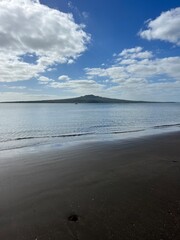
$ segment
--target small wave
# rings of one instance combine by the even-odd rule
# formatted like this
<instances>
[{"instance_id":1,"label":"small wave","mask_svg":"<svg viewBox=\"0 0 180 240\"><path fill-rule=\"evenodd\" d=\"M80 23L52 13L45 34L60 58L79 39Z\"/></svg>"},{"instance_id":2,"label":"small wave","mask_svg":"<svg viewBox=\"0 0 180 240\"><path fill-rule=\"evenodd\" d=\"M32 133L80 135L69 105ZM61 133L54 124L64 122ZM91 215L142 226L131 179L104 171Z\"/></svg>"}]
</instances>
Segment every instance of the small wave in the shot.
<instances>
[{"instance_id":1,"label":"small wave","mask_svg":"<svg viewBox=\"0 0 180 240\"><path fill-rule=\"evenodd\" d=\"M55 135L37 136L21 137L16 138L12 139L4 140L0 141L1 142L19 141L23 140L38 139L56 138L74 137L89 135L93 134L88 132L86 133L75 133L65 134Z\"/></svg>"},{"instance_id":2,"label":"small wave","mask_svg":"<svg viewBox=\"0 0 180 240\"><path fill-rule=\"evenodd\" d=\"M98 125L90 126L89 129L93 129L102 128L111 127L113 125L109 124L105 124L107 125Z\"/></svg>"},{"instance_id":3,"label":"small wave","mask_svg":"<svg viewBox=\"0 0 180 240\"><path fill-rule=\"evenodd\" d=\"M153 127L154 129L161 128L175 127L180 127L180 123L176 123L178 124L170 124L158 125Z\"/></svg>"},{"instance_id":4,"label":"small wave","mask_svg":"<svg viewBox=\"0 0 180 240\"><path fill-rule=\"evenodd\" d=\"M138 132L145 131L145 129L139 129L137 130L131 130L127 131L129 130L125 131L115 131L111 133L115 134L119 134L126 133Z\"/></svg>"}]
</instances>

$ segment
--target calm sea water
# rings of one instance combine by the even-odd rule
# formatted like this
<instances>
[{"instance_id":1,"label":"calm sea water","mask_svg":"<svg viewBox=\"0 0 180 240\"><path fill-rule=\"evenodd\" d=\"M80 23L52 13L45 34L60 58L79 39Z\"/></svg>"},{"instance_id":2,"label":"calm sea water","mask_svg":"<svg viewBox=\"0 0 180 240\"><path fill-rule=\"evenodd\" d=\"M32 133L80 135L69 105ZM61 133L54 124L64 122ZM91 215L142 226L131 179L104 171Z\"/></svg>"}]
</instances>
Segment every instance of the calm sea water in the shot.
<instances>
[{"instance_id":1,"label":"calm sea water","mask_svg":"<svg viewBox=\"0 0 180 240\"><path fill-rule=\"evenodd\" d=\"M0 104L0 151L31 146L35 146L51 144L58 146L67 143L77 141L109 139L136 136L139 134L153 134L166 131L180 130L180 103L158 104L152 104L147 104Z\"/></svg>"}]
</instances>

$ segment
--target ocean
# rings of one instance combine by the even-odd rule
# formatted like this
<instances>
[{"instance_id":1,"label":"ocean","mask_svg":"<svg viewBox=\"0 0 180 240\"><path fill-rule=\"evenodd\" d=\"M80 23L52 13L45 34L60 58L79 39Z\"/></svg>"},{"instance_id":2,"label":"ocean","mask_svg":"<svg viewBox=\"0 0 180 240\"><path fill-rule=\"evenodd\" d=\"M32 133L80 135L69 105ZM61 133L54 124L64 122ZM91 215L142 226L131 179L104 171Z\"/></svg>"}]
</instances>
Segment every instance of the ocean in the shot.
<instances>
[{"instance_id":1,"label":"ocean","mask_svg":"<svg viewBox=\"0 0 180 240\"><path fill-rule=\"evenodd\" d=\"M120 139L135 137L172 131L180 130L180 103L142 103L108 104L80 104L32 103L0 103L0 151L4 151L12 149L32 147L30 148L45 147L60 147L67 144L77 143L78 142Z\"/></svg>"}]
</instances>

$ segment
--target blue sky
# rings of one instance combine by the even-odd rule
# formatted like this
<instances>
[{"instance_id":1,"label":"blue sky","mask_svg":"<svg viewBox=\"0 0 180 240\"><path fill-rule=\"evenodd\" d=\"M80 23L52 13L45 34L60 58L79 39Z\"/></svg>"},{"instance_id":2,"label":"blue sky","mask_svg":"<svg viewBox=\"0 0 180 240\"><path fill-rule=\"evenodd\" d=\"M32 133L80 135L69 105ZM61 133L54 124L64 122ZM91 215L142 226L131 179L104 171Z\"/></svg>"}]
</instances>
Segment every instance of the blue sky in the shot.
<instances>
[{"instance_id":1,"label":"blue sky","mask_svg":"<svg viewBox=\"0 0 180 240\"><path fill-rule=\"evenodd\" d=\"M180 101L180 5L178 0L171 1L157 0L146 1L138 0L84 1L80 0L50 0L0 0L0 97L0 101L45 99L66 98L88 94L92 94L116 98L139 100L172 101Z\"/></svg>"}]
</instances>

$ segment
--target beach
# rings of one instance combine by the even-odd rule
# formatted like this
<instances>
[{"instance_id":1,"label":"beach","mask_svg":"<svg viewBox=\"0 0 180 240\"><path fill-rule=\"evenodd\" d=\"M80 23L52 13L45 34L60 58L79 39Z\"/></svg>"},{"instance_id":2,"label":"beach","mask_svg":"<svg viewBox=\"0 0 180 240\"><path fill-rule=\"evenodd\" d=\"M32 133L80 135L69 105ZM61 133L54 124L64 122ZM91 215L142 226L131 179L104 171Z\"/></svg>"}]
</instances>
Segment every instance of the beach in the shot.
<instances>
[{"instance_id":1,"label":"beach","mask_svg":"<svg viewBox=\"0 0 180 240\"><path fill-rule=\"evenodd\" d=\"M110 141L93 141L55 149L27 152L23 150L5 151L0 153L0 239L5 240L69 240L73 239L80 240L106 240L110 239L121 240L156 240L180 239L180 132L173 132L158 135Z\"/></svg>"}]
</instances>

